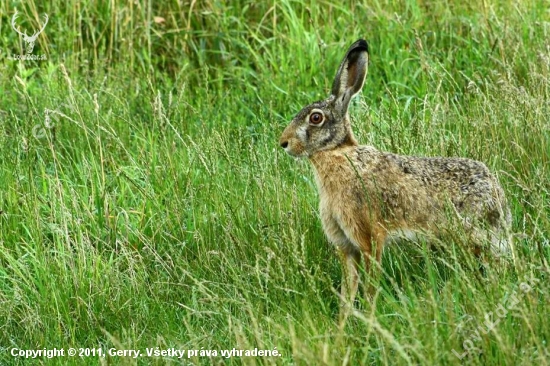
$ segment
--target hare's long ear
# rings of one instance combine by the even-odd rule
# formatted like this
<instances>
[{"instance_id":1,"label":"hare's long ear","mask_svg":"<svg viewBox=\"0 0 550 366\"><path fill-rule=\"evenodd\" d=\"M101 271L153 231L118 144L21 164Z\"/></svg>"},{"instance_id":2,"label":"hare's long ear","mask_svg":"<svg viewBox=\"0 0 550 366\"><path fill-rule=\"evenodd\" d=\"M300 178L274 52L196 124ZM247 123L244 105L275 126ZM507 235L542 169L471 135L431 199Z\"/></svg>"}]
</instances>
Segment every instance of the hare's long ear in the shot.
<instances>
[{"instance_id":1,"label":"hare's long ear","mask_svg":"<svg viewBox=\"0 0 550 366\"><path fill-rule=\"evenodd\" d=\"M368 49L368 45L365 40L361 39L351 45L339 68L334 81L331 92L334 97L335 109L338 113L346 114L350 99L360 91L366 78L369 58Z\"/></svg>"}]
</instances>

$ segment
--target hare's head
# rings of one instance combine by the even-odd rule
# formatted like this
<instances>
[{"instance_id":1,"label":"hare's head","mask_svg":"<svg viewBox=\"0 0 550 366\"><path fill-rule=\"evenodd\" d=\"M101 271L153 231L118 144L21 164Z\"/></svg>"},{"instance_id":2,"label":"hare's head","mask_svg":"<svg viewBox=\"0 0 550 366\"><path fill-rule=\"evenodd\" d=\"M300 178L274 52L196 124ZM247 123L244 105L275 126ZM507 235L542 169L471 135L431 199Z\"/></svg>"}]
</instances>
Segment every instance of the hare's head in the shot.
<instances>
[{"instance_id":1,"label":"hare's head","mask_svg":"<svg viewBox=\"0 0 550 366\"><path fill-rule=\"evenodd\" d=\"M357 144L351 130L348 112L350 99L360 91L364 83L368 66L368 43L361 39L351 45L344 58L339 68L332 86L331 94L327 99L308 105L299 112L283 132L279 141L282 148L292 156L310 156L318 151L334 149L340 146Z\"/></svg>"}]
</instances>

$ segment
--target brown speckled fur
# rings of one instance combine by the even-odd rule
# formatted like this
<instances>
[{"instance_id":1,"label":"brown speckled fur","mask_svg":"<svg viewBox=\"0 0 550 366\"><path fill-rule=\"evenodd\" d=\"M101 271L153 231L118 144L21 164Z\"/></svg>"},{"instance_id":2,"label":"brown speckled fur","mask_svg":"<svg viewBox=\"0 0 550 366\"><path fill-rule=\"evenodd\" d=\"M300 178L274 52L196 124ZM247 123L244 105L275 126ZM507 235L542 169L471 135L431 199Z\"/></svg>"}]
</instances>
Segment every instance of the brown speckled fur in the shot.
<instances>
[{"instance_id":1,"label":"brown speckled fur","mask_svg":"<svg viewBox=\"0 0 550 366\"><path fill-rule=\"evenodd\" d=\"M446 225L449 214L445 209L451 207L469 230L486 233L496 250L506 250L504 236L509 229L511 219L504 193L497 180L483 163L463 158L431 158L402 156L380 151L370 146L359 146L351 130L348 108L350 99L361 90L366 76L368 63L368 44L363 40L359 40L350 47L337 73L330 96L326 100L313 103L302 109L284 131L280 139L280 144L289 154L299 157L308 157L313 165L320 198L320 215L325 234L343 253L349 277L342 287L344 300L353 300L357 287L357 269L361 252L365 254L367 267L372 255L379 262L384 244L392 233L410 231L425 231L437 234ZM310 121L310 116L315 113L323 115L322 123L316 125Z\"/></svg>"}]
</instances>

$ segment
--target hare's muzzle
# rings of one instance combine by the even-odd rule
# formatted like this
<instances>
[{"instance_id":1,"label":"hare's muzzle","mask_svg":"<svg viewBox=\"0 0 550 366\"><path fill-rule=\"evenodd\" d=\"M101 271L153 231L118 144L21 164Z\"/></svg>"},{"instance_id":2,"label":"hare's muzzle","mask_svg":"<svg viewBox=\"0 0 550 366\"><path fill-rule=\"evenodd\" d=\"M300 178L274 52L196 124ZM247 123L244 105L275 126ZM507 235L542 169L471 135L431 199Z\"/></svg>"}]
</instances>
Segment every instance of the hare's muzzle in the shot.
<instances>
[{"instance_id":1,"label":"hare's muzzle","mask_svg":"<svg viewBox=\"0 0 550 366\"><path fill-rule=\"evenodd\" d=\"M290 149L289 144L290 144L290 140L293 136L293 132L291 126L292 125L288 125L285 129L281 135L279 141L281 148L285 149L286 152L290 152L288 150Z\"/></svg>"},{"instance_id":2,"label":"hare's muzzle","mask_svg":"<svg viewBox=\"0 0 550 366\"><path fill-rule=\"evenodd\" d=\"M291 123L283 132L279 140L279 145L290 155L295 157L299 157L304 156L305 152L305 147L303 142L298 135L296 129L296 123Z\"/></svg>"}]
</instances>

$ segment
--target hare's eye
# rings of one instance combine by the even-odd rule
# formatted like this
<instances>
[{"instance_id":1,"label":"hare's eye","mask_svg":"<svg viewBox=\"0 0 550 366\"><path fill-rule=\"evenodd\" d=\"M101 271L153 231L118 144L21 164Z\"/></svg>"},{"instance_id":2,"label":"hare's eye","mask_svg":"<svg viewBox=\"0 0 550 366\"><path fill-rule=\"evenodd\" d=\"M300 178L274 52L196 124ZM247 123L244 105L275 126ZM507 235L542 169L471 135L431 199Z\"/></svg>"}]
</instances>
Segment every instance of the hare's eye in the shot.
<instances>
[{"instance_id":1,"label":"hare's eye","mask_svg":"<svg viewBox=\"0 0 550 366\"><path fill-rule=\"evenodd\" d=\"M317 125L324 121L323 120L324 118L322 113L316 112L310 115L309 119L311 124Z\"/></svg>"}]
</instances>

